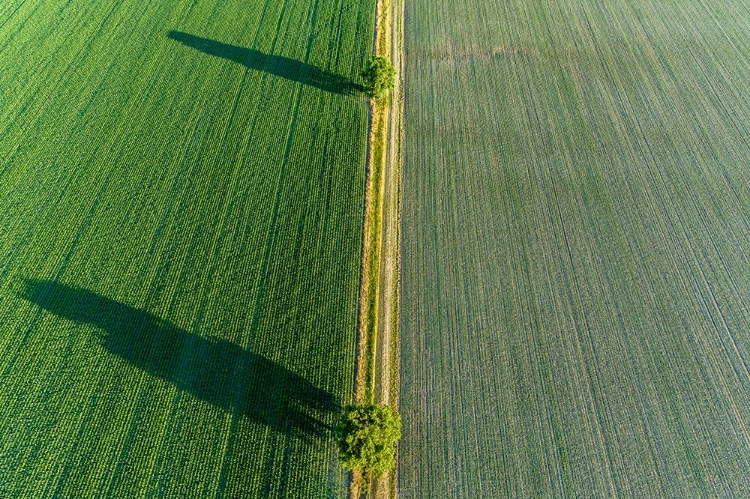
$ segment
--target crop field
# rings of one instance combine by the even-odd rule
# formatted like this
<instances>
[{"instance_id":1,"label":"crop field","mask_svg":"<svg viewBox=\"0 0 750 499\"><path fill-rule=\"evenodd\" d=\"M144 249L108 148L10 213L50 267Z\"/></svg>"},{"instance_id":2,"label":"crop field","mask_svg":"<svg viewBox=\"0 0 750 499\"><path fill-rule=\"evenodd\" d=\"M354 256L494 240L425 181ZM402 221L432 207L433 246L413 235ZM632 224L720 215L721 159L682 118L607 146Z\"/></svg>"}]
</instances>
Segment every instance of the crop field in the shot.
<instances>
[{"instance_id":1,"label":"crop field","mask_svg":"<svg viewBox=\"0 0 750 499\"><path fill-rule=\"evenodd\" d=\"M8 0L0 3L0 403L0 497L346 497L346 476L337 462L330 428L340 406L352 398L363 212L367 109L357 76L372 51L375 1L325 0Z\"/></svg>"},{"instance_id":2,"label":"crop field","mask_svg":"<svg viewBox=\"0 0 750 499\"><path fill-rule=\"evenodd\" d=\"M405 146L402 228L401 399L405 435L400 447L399 497L746 497L750 492L750 6L746 0L563 0L558 2L417 0L406 3Z\"/></svg>"}]
</instances>

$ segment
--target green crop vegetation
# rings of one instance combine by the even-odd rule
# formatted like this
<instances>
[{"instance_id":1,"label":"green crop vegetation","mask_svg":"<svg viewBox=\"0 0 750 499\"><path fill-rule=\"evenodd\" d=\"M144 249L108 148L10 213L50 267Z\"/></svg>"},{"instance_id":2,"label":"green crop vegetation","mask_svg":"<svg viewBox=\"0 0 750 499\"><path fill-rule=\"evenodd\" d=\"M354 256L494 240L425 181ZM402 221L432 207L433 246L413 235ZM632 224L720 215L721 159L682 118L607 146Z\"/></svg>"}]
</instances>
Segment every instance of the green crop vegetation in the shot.
<instances>
[{"instance_id":1,"label":"green crop vegetation","mask_svg":"<svg viewBox=\"0 0 750 499\"><path fill-rule=\"evenodd\" d=\"M405 154L402 213L401 396L404 436L399 447L399 498L467 497L739 497L747 495L750 450L750 245L750 4L745 0L663 2L654 0L473 1L417 0L407 5L405 49Z\"/></svg>"},{"instance_id":2,"label":"green crop vegetation","mask_svg":"<svg viewBox=\"0 0 750 499\"><path fill-rule=\"evenodd\" d=\"M346 497L346 476L338 462L332 426L352 396L367 135L367 106L359 75L373 49L374 2L309 1L108 1L5 1L0 10L0 226L0 497Z\"/></svg>"}]
</instances>

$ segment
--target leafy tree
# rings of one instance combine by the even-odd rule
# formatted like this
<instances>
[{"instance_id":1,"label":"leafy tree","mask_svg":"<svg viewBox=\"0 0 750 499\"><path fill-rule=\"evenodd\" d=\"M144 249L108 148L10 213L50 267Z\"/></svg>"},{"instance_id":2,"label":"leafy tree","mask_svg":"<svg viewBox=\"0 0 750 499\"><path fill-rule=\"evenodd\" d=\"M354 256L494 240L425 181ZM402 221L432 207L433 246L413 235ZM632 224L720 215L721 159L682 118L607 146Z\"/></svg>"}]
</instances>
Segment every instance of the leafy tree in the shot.
<instances>
[{"instance_id":1,"label":"leafy tree","mask_svg":"<svg viewBox=\"0 0 750 499\"><path fill-rule=\"evenodd\" d=\"M394 88L395 84L396 70L386 57L372 57L369 62L366 70L362 74L365 80L365 90L368 95L376 99L380 99L386 95L388 91Z\"/></svg>"},{"instance_id":2,"label":"leafy tree","mask_svg":"<svg viewBox=\"0 0 750 499\"><path fill-rule=\"evenodd\" d=\"M344 408L344 412L335 428L336 437L339 449L340 459L344 467L353 470L358 470L378 478L395 467L395 446L401 436L401 418L397 411L389 406L370 404L350 405Z\"/></svg>"}]
</instances>

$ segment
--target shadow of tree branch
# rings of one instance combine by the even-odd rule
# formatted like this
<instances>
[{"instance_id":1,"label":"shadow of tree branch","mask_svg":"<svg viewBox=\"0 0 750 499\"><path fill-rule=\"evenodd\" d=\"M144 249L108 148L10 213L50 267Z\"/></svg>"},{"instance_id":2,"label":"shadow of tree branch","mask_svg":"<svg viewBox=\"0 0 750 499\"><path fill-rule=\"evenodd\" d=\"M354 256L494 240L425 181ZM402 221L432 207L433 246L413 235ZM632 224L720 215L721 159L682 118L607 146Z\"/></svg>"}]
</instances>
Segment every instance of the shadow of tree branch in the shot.
<instances>
[{"instance_id":1,"label":"shadow of tree branch","mask_svg":"<svg viewBox=\"0 0 750 499\"><path fill-rule=\"evenodd\" d=\"M228 44L178 31L169 31L167 37L201 52L214 56L230 60L243 65L247 68L265 72L292 81L315 87L328 92L343 94L354 94L365 90L362 86L342 76L303 62L282 56L266 54L257 50Z\"/></svg>"},{"instance_id":2,"label":"shadow of tree branch","mask_svg":"<svg viewBox=\"0 0 750 499\"><path fill-rule=\"evenodd\" d=\"M331 430L320 418L340 408L332 394L316 387L301 376L272 361L223 339L206 338L190 333L170 322L147 312L113 300L90 291L47 280L26 280L21 297L57 316L79 323L93 325L101 331L99 339L102 347L143 371L167 381L200 399L229 412L238 412L277 431L306 438L323 435Z\"/></svg>"}]
</instances>

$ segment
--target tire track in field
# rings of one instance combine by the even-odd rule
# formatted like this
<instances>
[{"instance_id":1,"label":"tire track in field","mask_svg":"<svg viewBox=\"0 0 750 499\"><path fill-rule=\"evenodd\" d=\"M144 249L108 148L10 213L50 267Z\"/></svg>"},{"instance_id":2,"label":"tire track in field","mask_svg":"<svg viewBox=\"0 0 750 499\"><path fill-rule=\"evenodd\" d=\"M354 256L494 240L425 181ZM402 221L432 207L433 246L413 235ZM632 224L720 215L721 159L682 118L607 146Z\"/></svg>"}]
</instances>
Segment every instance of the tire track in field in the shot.
<instances>
[{"instance_id":1,"label":"tire track in field","mask_svg":"<svg viewBox=\"0 0 750 499\"><path fill-rule=\"evenodd\" d=\"M12 11L8 15L2 23L0 23L0 30L9 22L26 2L28 0L21 0Z\"/></svg>"}]
</instances>

